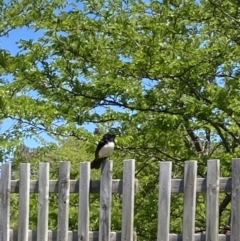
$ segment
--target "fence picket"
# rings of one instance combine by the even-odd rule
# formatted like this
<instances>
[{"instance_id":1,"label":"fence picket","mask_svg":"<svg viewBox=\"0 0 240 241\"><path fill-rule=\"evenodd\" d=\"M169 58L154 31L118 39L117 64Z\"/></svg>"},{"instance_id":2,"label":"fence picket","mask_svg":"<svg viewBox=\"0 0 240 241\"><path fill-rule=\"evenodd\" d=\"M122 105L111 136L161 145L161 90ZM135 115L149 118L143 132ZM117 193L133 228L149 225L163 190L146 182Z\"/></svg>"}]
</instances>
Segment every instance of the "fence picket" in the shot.
<instances>
[{"instance_id":1,"label":"fence picket","mask_svg":"<svg viewBox=\"0 0 240 241\"><path fill-rule=\"evenodd\" d=\"M19 210L18 229L18 241L28 241L28 236L29 216L29 197L30 177L30 164L28 163L20 163L20 173L19 178L20 182L19 187Z\"/></svg>"},{"instance_id":2,"label":"fence picket","mask_svg":"<svg viewBox=\"0 0 240 241\"><path fill-rule=\"evenodd\" d=\"M10 210L10 202L11 174L11 164L7 163L3 163L1 167L1 171L0 188L0 236L0 241L9 241L9 234Z\"/></svg>"},{"instance_id":3,"label":"fence picket","mask_svg":"<svg viewBox=\"0 0 240 241\"><path fill-rule=\"evenodd\" d=\"M90 192L89 194L90 188L90 165L89 161L84 163L80 163L80 175L79 194L79 205L78 224L78 241L89 241L89 198Z\"/></svg>"},{"instance_id":4,"label":"fence picket","mask_svg":"<svg viewBox=\"0 0 240 241\"><path fill-rule=\"evenodd\" d=\"M69 210L69 200L70 180L70 162L66 161L67 162L60 162L58 186L59 187L58 208L58 224L57 237L57 241L66 241L68 238L68 230Z\"/></svg>"},{"instance_id":5,"label":"fence picket","mask_svg":"<svg viewBox=\"0 0 240 241\"><path fill-rule=\"evenodd\" d=\"M39 166L39 187L38 206L38 222L37 231L38 229L37 236L37 241L47 241L48 239L48 220L49 200L49 163L40 163Z\"/></svg>"},{"instance_id":6,"label":"fence picket","mask_svg":"<svg viewBox=\"0 0 240 241\"><path fill-rule=\"evenodd\" d=\"M197 167L197 162L195 161L187 161L185 162L184 171L184 204L183 225L183 240L194 240L195 228L195 219L196 199L196 187Z\"/></svg>"},{"instance_id":7,"label":"fence picket","mask_svg":"<svg viewBox=\"0 0 240 241\"><path fill-rule=\"evenodd\" d=\"M232 198L231 203L232 201L231 212L231 240L239 240L240 236L240 193L239 189L240 185L240 159L238 158L234 158L232 161Z\"/></svg>"},{"instance_id":8,"label":"fence picket","mask_svg":"<svg viewBox=\"0 0 240 241\"><path fill-rule=\"evenodd\" d=\"M112 186L112 165L113 165L112 161L106 161L102 169L101 183L100 186L100 212L99 233L99 241L111 241L110 237L111 217L111 208L112 192L111 194Z\"/></svg>"},{"instance_id":9,"label":"fence picket","mask_svg":"<svg viewBox=\"0 0 240 241\"><path fill-rule=\"evenodd\" d=\"M134 213L134 191L135 171L135 160L126 160L124 161L123 182L123 191L122 212L122 232L121 241L132 241L133 239L133 233Z\"/></svg>"},{"instance_id":10,"label":"fence picket","mask_svg":"<svg viewBox=\"0 0 240 241\"><path fill-rule=\"evenodd\" d=\"M170 214L171 194L171 182L172 166L172 162L160 162L159 181L159 189L158 210L158 228L157 241L168 241L169 239L169 234L170 218Z\"/></svg>"},{"instance_id":11,"label":"fence picket","mask_svg":"<svg viewBox=\"0 0 240 241\"><path fill-rule=\"evenodd\" d=\"M218 231L219 221L218 223L219 217L219 180L220 164L219 160L209 160L207 166L207 220L206 237L206 241L208 241L217 240L218 236Z\"/></svg>"}]
</instances>

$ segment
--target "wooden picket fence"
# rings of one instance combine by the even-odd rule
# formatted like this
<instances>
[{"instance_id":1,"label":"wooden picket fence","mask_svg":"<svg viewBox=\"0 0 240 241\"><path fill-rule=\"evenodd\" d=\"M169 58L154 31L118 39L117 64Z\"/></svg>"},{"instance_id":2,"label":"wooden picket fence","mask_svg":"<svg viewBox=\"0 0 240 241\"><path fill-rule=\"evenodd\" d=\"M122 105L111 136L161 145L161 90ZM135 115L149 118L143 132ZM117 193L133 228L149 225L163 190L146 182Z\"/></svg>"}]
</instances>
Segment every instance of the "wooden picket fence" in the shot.
<instances>
[{"instance_id":1,"label":"wooden picket fence","mask_svg":"<svg viewBox=\"0 0 240 241\"><path fill-rule=\"evenodd\" d=\"M112 179L112 171L113 165L112 161L106 161L102 170L101 180L90 180L90 163L86 162L80 163L80 176L79 180L70 180L70 162L60 162L59 172L59 176L58 180L49 180L49 163L39 163L39 180L30 180L30 163L20 163L19 180L11 180L11 164L2 164L1 168L0 191L0 241L82 241L136 241L136 234L133 230L134 204L134 193L137 188L137 180L135 180L135 160L125 160L124 164L123 179ZM120 232L111 232L111 199L112 193L122 193L122 227ZM90 193L100 193L100 212L99 231L89 231L89 197ZM69 197L70 193L79 193L78 231L68 231L69 209ZM48 231L48 212L49 208L48 201L49 193L58 193L58 227L56 231ZM18 230L10 230L10 193L19 193L19 209ZM29 230L29 205L30 193L38 193L38 219L37 230Z\"/></svg>"},{"instance_id":2,"label":"wooden picket fence","mask_svg":"<svg viewBox=\"0 0 240 241\"><path fill-rule=\"evenodd\" d=\"M236 158L232 160L232 177L220 177L220 160L209 160L207 164L207 174L206 178L197 178L197 161L186 161L184 165L184 179L172 179L172 162L161 162L160 165L159 192L158 215L158 228L157 241L195 241L228 241L233 240L240 241L240 159ZM182 234L169 234L171 195L173 193L183 193L184 197L183 226ZM227 193L231 193L231 235L219 234L219 192ZM206 232L203 234L195 234L195 227L196 198L196 193L207 193Z\"/></svg>"},{"instance_id":3,"label":"wooden picket fence","mask_svg":"<svg viewBox=\"0 0 240 241\"><path fill-rule=\"evenodd\" d=\"M80 163L80 176L79 180L70 180L70 162L60 162L59 175L58 180L49 180L49 163L39 163L39 180L30 180L30 163L24 163L20 164L20 175L19 180L11 180L11 164L2 164L1 170L0 189L0 241L85 241L133 241L137 240L133 225L134 209L134 196L137 189L138 182L135 178L135 160L125 160L124 164L123 179L112 180L112 169L113 165L112 161L107 161L102 169L101 180L90 180L90 162ZM157 241L219 241L240 240L240 159L236 158L232 160L232 177L220 177L220 160L209 160L207 164L207 174L206 178L197 178L197 161L186 161L184 165L184 178L180 179L172 179L172 162L160 162L159 181L158 222ZM170 234L170 217L171 195L177 193L183 193L184 197L183 227L182 234ZM231 208L231 235L219 234L219 192L232 193ZM207 193L206 228L205 234L195 234L196 193ZM111 199L112 193L122 193L122 227L120 232L111 232ZM90 193L100 193L100 210L99 231L89 231L89 197ZM70 193L79 193L78 231L68 231L69 197ZM48 231L48 197L49 193L58 193L58 229L55 231ZM37 230L28 230L29 211L29 197L30 193L38 193L38 223ZM10 220L10 193L19 193L19 217L17 230L10 230L9 226Z\"/></svg>"}]
</instances>

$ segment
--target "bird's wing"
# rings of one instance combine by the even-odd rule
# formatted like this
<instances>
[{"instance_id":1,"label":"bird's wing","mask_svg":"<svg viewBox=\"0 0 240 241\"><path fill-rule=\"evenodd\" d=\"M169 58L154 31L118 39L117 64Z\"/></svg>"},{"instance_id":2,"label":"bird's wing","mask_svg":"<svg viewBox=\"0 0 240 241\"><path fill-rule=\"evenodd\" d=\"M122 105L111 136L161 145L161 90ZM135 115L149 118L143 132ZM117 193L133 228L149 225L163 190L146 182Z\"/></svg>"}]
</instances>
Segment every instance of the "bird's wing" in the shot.
<instances>
[{"instance_id":1,"label":"bird's wing","mask_svg":"<svg viewBox=\"0 0 240 241\"><path fill-rule=\"evenodd\" d=\"M95 152L95 159L98 159L98 155L101 148L106 144L107 144L105 140L101 140L98 144Z\"/></svg>"}]
</instances>

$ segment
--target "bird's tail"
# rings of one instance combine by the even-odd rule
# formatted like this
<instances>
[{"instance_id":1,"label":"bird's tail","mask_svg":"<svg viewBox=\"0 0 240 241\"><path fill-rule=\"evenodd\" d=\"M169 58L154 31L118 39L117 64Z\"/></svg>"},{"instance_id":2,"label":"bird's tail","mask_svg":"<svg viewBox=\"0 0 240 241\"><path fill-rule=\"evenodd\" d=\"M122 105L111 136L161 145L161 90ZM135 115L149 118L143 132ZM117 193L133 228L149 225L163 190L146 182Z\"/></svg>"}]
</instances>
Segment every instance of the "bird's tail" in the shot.
<instances>
[{"instance_id":1,"label":"bird's tail","mask_svg":"<svg viewBox=\"0 0 240 241\"><path fill-rule=\"evenodd\" d=\"M104 158L100 158L96 159L96 157L91 163L91 169L99 169L103 161L107 160L107 159L105 156Z\"/></svg>"}]
</instances>

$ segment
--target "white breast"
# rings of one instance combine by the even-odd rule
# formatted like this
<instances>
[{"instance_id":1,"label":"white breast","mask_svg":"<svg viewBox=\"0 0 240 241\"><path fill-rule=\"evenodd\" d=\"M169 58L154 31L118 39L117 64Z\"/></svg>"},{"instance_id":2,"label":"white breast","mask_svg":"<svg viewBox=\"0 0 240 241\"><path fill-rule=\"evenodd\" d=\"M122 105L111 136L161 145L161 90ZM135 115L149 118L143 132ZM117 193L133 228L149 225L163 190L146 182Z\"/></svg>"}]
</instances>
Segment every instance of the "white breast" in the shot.
<instances>
[{"instance_id":1,"label":"white breast","mask_svg":"<svg viewBox=\"0 0 240 241\"><path fill-rule=\"evenodd\" d=\"M114 145L115 147L114 142L109 142L108 144L101 148L101 151L100 149L98 156L99 154L99 158L106 157L112 156L110 155L113 153L114 147Z\"/></svg>"}]
</instances>

